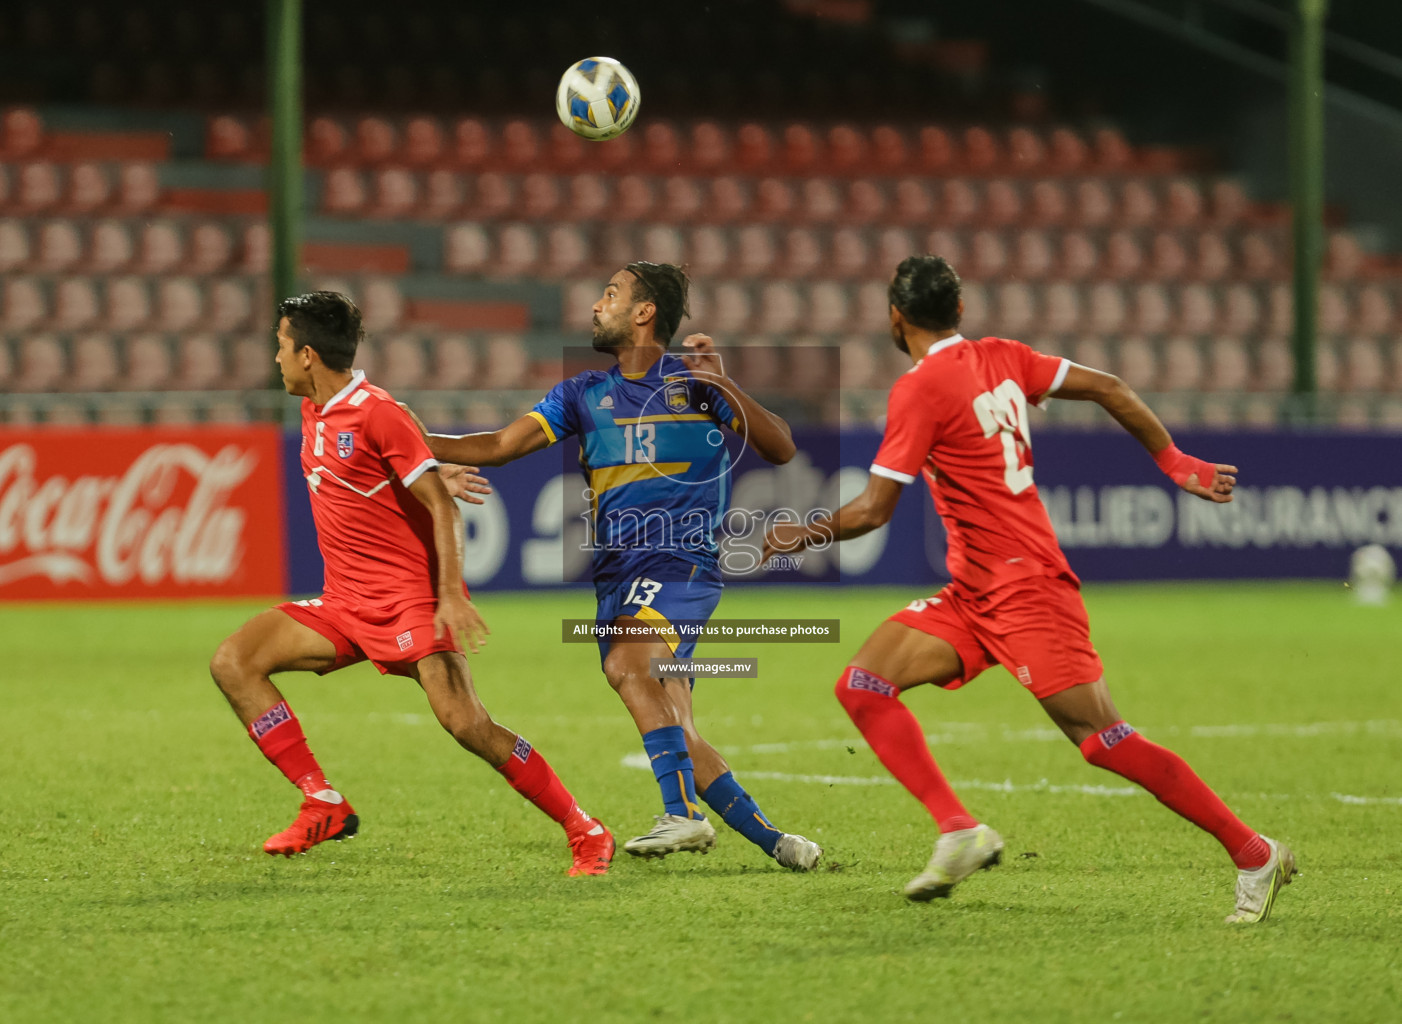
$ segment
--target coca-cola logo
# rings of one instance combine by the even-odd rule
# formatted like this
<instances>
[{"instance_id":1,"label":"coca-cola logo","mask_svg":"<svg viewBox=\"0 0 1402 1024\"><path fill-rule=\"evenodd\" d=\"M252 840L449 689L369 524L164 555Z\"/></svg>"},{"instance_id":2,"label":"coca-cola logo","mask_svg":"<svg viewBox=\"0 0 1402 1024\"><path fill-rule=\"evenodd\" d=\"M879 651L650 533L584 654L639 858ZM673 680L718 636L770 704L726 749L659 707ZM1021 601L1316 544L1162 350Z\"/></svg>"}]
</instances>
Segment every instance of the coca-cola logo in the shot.
<instances>
[{"instance_id":1,"label":"coca-cola logo","mask_svg":"<svg viewBox=\"0 0 1402 1024\"><path fill-rule=\"evenodd\" d=\"M229 579L240 564L246 515L243 509L226 505L230 493L250 476L259 459L254 452L230 443L212 455L188 443L155 444L143 451L120 476L81 475L71 479L57 473L40 479L35 448L22 442L0 450L0 586L28 577L45 577L55 583L100 583L117 586L132 582L220 583Z\"/></svg>"}]
</instances>

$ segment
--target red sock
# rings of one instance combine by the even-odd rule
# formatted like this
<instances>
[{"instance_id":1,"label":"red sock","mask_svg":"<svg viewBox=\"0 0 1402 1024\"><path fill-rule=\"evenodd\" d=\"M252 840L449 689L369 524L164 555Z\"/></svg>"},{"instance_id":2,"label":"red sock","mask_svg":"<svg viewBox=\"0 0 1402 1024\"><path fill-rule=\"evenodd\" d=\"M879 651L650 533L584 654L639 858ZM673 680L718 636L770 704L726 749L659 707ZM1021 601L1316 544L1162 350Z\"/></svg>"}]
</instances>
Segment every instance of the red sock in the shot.
<instances>
[{"instance_id":1,"label":"red sock","mask_svg":"<svg viewBox=\"0 0 1402 1024\"><path fill-rule=\"evenodd\" d=\"M1269 857L1269 849L1262 838L1244 824L1178 755L1145 739L1122 721L1084 740L1080 747L1085 759L1093 765L1109 770L1140 785L1171 810L1213 835L1224 847L1238 868L1251 869L1264 865Z\"/></svg>"},{"instance_id":2,"label":"red sock","mask_svg":"<svg viewBox=\"0 0 1402 1024\"><path fill-rule=\"evenodd\" d=\"M264 755L295 785L308 797L325 790L332 789L308 746L300 722L284 700L268 710L249 726L249 733Z\"/></svg>"},{"instance_id":3,"label":"red sock","mask_svg":"<svg viewBox=\"0 0 1402 1024\"><path fill-rule=\"evenodd\" d=\"M896 686L865 670L849 665L836 685L837 698L881 762L910 793L925 806L937 823L942 833L974 827L977 823L950 788L931 754L917 719L900 699Z\"/></svg>"},{"instance_id":4,"label":"red sock","mask_svg":"<svg viewBox=\"0 0 1402 1024\"><path fill-rule=\"evenodd\" d=\"M594 826L593 819L581 810L577 803L545 759L522 737L518 736L514 750L505 763L497 769L516 792L532 803L553 820L562 825L570 836Z\"/></svg>"}]
</instances>

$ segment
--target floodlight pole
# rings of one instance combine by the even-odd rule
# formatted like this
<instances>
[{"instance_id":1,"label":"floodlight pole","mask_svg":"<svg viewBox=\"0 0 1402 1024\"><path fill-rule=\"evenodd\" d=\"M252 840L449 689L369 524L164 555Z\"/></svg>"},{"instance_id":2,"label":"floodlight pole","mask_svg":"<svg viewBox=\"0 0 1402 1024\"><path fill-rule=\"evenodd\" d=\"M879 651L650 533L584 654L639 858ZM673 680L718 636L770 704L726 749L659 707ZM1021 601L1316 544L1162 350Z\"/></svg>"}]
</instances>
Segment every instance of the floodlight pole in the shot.
<instances>
[{"instance_id":1,"label":"floodlight pole","mask_svg":"<svg viewBox=\"0 0 1402 1024\"><path fill-rule=\"evenodd\" d=\"M1297 14L1290 36L1290 172L1294 251L1293 418L1307 423L1314 419L1317 411L1316 359L1319 303L1318 294L1323 255L1324 173L1324 23L1329 0L1298 0Z\"/></svg>"},{"instance_id":2,"label":"floodlight pole","mask_svg":"<svg viewBox=\"0 0 1402 1024\"><path fill-rule=\"evenodd\" d=\"M267 0L267 54L269 111L271 123L270 158L267 174L271 244L271 281L274 310L267 311L271 322L277 302L297 292L303 211L302 152L301 0ZM274 371L272 385L282 388L279 376Z\"/></svg>"}]
</instances>

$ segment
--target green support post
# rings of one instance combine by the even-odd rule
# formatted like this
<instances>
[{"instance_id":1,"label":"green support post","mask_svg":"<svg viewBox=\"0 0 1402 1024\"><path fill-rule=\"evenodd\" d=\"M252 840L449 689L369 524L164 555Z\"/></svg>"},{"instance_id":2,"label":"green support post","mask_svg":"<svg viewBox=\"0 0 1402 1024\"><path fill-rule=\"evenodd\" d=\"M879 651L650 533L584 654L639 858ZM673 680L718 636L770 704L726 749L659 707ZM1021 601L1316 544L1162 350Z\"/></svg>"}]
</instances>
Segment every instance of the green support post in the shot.
<instances>
[{"instance_id":1,"label":"green support post","mask_svg":"<svg viewBox=\"0 0 1402 1024\"><path fill-rule=\"evenodd\" d=\"M1319 282L1323 256L1324 170L1324 25L1328 0L1298 0L1297 17L1291 34L1290 89L1290 169L1294 251L1293 417L1296 421L1312 422L1317 414L1316 362Z\"/></svg>"},{"instance_id":2,"label":"green support post","mask_svg":"<svg viewBox=\"0 0 1402 1024\"><path fill-rule=\"evenodd\" d=\"M271 119L271 148L267 182L271 241L271 281L274 306L285 297L296 294L299 274L303 211L302 155L301 0L267 0L267 51L269 110ZM281 389L280 378L275 370L272 383Z\"/></svg>"}]
</instances>

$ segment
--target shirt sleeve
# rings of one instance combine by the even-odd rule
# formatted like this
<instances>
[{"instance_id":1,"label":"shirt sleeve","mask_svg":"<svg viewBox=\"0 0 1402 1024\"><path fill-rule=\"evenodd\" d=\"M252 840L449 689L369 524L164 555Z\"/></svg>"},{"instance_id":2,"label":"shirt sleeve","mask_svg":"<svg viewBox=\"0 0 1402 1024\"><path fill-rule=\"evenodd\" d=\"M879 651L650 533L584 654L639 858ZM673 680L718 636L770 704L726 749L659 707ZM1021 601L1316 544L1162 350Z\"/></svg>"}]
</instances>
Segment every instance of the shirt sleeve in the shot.
<instances>
[{"instance_id":1,"label":"shirt sleeve","mask_svg":"<svg viewBox=\"0 0 1402 1024\"><path fill-rule=\"evenodd\" d=\"M1063 383L1072 364L1070 360L1040 353L1024 344L1015 342L1018 347L1018 355L1021 365L1023 392L1029 402L1040 406L1046 398L1053 397Z\"/></svg>"},{"instance_id":2,"label":"shirt sleeve","mask_svg":"<svg viewBox=\"0 0 1402 1024\"><path fill-rule=\"evenodd\" d=\"M553 387L548 394L526 414L539 422L552 445L564 437L577 433L579 428L577 401L579 382L578 377L566 379Z\"/></svg>"},{"instance_id":3,"label":"shirt sleeve","mask_svg":"<svg viewBox=\"0 0 1402 1024\"><path fill-rule=\"evenodd\" d=\"M702 384L699 388L698 400L704 406L703 411L707 412L716 422L733 430L738 429L738 417L722 392L714 386L709 384Z\"/></svg>"},{"instance_id":4,"label":"shirt sleeve","mask_svg":"<svg viewBox=\"0 0 1402 1024\"><path fill-rule=\"evenodd\" d=\"M938 402L926 392L925 383L916 374L908 372L895 383L889 396L886 428L881 445L870 468L871 473L907 484L915 481L941 431L942 423Z\"/></svg>"},{"instance_id":5,"label":"shirt sleeve","mask_svg":"<svg viewBox=\"0 0 1402 1024\"><path fill-rule=\"evenodd\" d=\"M438 465L421 433L407 414L392 402L378 401L370 411L366 421L366 435L374 453L381 459L392 474L398 477L405 487L411 486L422 474Z\"/></svg>"}]
</instances>

